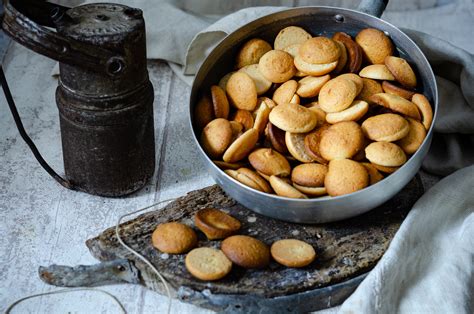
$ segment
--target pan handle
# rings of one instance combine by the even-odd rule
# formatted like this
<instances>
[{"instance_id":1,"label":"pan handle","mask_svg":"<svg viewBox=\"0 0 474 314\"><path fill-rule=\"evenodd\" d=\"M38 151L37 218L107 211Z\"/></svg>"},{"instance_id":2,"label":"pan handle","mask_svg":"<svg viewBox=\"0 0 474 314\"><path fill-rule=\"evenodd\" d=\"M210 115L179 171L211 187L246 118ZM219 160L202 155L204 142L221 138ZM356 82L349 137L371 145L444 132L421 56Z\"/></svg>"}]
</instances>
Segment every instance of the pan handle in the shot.
<instances>
[{"instance_id":1,"label":"pan handle","mask_svg":"<svg viewBox=\"0 0 474 314\"><path fill-rule=\"evenodd\" d=\"M386 7L389 1L390 0L362 0L356 10L380 18Z\"/></svg>"}]
</instances>

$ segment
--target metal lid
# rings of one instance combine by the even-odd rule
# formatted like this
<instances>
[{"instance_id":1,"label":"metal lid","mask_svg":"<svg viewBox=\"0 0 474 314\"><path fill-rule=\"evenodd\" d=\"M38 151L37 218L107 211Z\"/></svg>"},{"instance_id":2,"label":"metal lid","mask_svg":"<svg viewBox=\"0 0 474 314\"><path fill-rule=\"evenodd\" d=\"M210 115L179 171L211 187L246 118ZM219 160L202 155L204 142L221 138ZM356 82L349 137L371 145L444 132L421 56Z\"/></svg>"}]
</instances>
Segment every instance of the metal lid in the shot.
<instances>
[{"instance_id":1,"label":"metal lid","mask_svg":"<svg viewBox=\"0 0 474 314\"><path fill-rule=\"evenodd\" d=\"M94 43L112 41L116 42L124 39L129 34L133 31L144 28L144 22L141 10L118 4L113 4L106 3L102 4L88 4L69 9L63 17L58 21L57 26L59 32L65 35L80 41Z\"/></svg>"}]
</instances>

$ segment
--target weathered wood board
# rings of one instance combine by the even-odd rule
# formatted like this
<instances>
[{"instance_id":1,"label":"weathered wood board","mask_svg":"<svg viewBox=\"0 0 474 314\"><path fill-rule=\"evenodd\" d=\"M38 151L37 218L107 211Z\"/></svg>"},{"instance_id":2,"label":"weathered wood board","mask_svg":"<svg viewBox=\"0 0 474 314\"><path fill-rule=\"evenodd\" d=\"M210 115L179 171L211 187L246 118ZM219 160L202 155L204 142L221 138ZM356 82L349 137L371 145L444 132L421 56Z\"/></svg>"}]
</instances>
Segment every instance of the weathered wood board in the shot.
<instances>
[{"instance_id":1,"label":"weathered wood board","mask_svg":"<svg viewBox=\"0 0 474 314\"><path fill-rule=\"evenodd\" d=\"M380 207L358 217L335 223L316 225L297 224L279 221L256 214L233 201L216 185L192 192L167 205L164 209L149 212L120 225L120 234L125 242L152 261L173 288L174 296L191 303L216 310L243 309L247 312L261 310L262 306L258 301L283 300L287 306L283 311L291 310L291 305L297 303L303 305L297 309L313 310L335 305L335 302L342 302L355 288L362 279L361 275L370 270L382 256L407 213L424 191L418 175L395 197ZM193 216L196 211L207 207L221 208L242 222L241 234L251 235L270 245L274 241L284 238L295 238L306 241L314 246L318 256L315 262L303 269L291 269L272 262L268 268L261 270L247 270L235 266L229 275L223 279L215 282L203 282L192 277L187 271L184 264L185 255L173 255L163 254L151 246L151 235L157 224L169 221L179 221L194 227ZM119 244L115 236L115 228L109 228L95 238L87 240L86 244L94 256L101 261L108 261L120 258L132 260L141 272L142 284L162 294L164 288L155 279L144 264L137 260ZM220 241L210 241L199 231L199 246L220 247ZM271 307L277 303L263 305ZM317 295L325 297L318 300ZM318 304L329 299L325 304Z\"/></svg>"}]
</instances>

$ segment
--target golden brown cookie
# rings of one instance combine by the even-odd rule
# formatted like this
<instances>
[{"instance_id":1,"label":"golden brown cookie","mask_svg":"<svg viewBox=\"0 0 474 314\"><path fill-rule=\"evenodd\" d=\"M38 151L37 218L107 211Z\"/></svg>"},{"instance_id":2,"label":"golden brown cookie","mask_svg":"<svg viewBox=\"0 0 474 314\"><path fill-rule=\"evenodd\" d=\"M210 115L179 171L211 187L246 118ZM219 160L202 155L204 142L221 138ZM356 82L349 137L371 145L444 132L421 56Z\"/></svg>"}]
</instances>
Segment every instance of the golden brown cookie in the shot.
<instances>
[{"instance_id":1,"label":"golden brown cookie","mask_svg":"<svg viewBox=\"0 0 474 314\"><path fill-rule=\"evenodd\" d=\"M408 121L399 115L390 113L382 114L370 117L362 123L362 130L367 137L372 140L377 141L391 142L399 140L403 138L408 134L410 129Z\"/></svg>"},{"instance_id":2,"label":"golden brown cookie","mask_svg":"<svg viewBox=\"0 0 474 314\"><path fill-rule=\"evenodd\" d=\"M245 158L252 151L256 144L258 140L259 135L256 129L252 128L248 130L238 138L228 147L223 156L223 160L226 162L231 162L231 163L239 161Z\"/></svg>"},{"instance_id":3,"label":"golden brown cookie","mask_svg":"<svg viewBox=\"0 0 474 314\"><path fill-rule=\"evenodd\" d=\"M349 159L337 159L329 162L328 171L325 178L325 186L327 191L330 196L339 196L355 192L364 188L369 185L369 176L364 166L357 162Z\"/></svg>"},{"instance_id":4,"label":"golden brown cookie","mask_svg":"<svg viewBox=\"0 0 474 314\"><path fill-rule=\"evenodd\" d=\"M188 226L181 223L175 222L170 222L164 223L158 225L154 231L152 235L152 246L165 253L174 254L182 254L187 252L197 246L197 236L193 229Z\"/></svg>"},{"instance_id":5,"label":"golden brown cookie","mask_svg":"<svg viewBox=\"0 0 474 314\"><path fill-rule=\"evenodd\" d=\"M279 152L284 154L289 152L288 151L285 141L285 131L282 130L275 126L269 122L267 125L266 131L266 135L270 142L273 148Z\"/></svg>"},{"instance_id":6,"label":"golden brown cookie","mask_svg":"<svg viewBox=\"0 0 474 314\"><path fill-rule=\"evenodd\" d=\"M319 95L319 99L318 103L325 112L338 112L344 110L350 106L357 95L357 87L352 80L335 78L327 82L321 89Z\"/></svg>"},{"instance_id":7,"label":"golden brown cookie","mask_svg":"<svg viewBox=\"0 0 474 314\"><path fill-rule=\"evenodd\" d=\"M313 163L308 163L306 164L301 164L295 167L291 173L291 180L295 183L302 186L311 187L322 187L324 184L324 179L327 173L327 166L321 164Z\"/></svg>"},{"instance_id":8,"label":"golden brown cookie","mask_svg":"<svg viewBox=\"0 0 474 314\"><path fill-rule=\"evenodd\" d=\"M306 133L296 133L286 132L285 137L285 142L289 152L295 159L305 163L312 162L314 161L313 157L309 154L305 147L305 141Z\"/></svg>"},{"instance_id":9,"label":"golden brown cookie","mask_svg":"<svg viewBox=\"0 0 474 314\"><path fill-rule=\"evenodd\" d=\"M290 175L291 171L290 165L287 159L281 154L274 150L270 148L261 148L255 150L250 154L248 158L251 165L259 172L269 176L273 175L286 177Z\"/></svg>"},{"instance_id":10,"label":"golden brown cookie","mask_svg":"<svg viewBox=\"0 0 474 314\"><path fill-rule=\"evenodd\" d=\"M316 253L313 247L309 244L305 242L299 240L293 239L285 239L274 242L271 247L271 254L274 259L279 263L285 266L290 267L297 268L304 267L312 263L316 257Z\"/></svg>"},{"instance_id":11,"label":"golden brown cookie","mask_svg":"<svg viewBox=\"0 0 474 314\"><path fill-rule=\"evenodd\" d=\"M325 118L328 123L334 124L339 122L348 121L357 121L363 117L367 112L369 108L368 103L362 100L354 100L351 106L344 110L339 112L332 113L328 113Z\"/></svg>"},{"instance_id":12,"label":"golden brown cookie","mask_svg":"<svg viewBox=\"0 0 474 314\"><path fill-rule=\"evenodd\" d=\"M338 61L335 61L330 63L324 64L313 64L306 62L298 55L294 58L294 64L297 70L308 75L317 76L321 76L329 73L335 69L337 67Z\"/></svg>"},{"instance_id":13,"label":"golden brown cookie","mask_svg":"<svg viewBox=\"0 0 474 314\"><path fill-rule=\"evenodd\" d=\"M348 60L348 56L347 51L343 43L339 41L335 41L339 48L341 53L339 59L338 58L338 63L334 71L336 73L340 73L346 65Z\"/></svg>"},{"instance_id":14,"label":"golden brown cookie","mask_svg":"<svg viewBox=\"0 0 474 314\"><path fill-rule=\"evenodd\" d=\"M270 122L282 130L294 133L303 133L311 131L318 123L316 114L312 111L300 105L291 103L279 105L273 109L270 113L269 118Z\"/></svg>"},{"instance_id":15,"label":"golden brown cookie","mask_svg":"<svg viewBox=\"0 0 474 314\"><path fill-rule=\"evenodd\" d=\"M270 263L270 251L267 245L260 241L252 237L243 235L236 235L226 238L221 245L221 249L227 257L234 263L245 268L264 268Z\"/></svg>"},{"instance_id":16,"label":"golden brown cookie","mask_svg":"<svg viewBox=\"0 0 474 314\"><path fill-rule=\"evenodd\" d=\"M302 44L294 44L284 48L283 51L287 52L288 53L294 58L298 55L299 49L301 45ZM294 76L299 77L303 77L309 75L299 70L297 70Z\"/></svg>"},{"instance_id":17,"label":"golden brown cookie","mask_svg":"<svg viewBox=\"0 0 474 314\"><path fill-rule=\"evenodd\" d=\"M362 48L347 34L342 32L338 32L333 35L333 40L339 41L343 43L347 51L347 55L348 59L346 67L350 73L358 73L362 64L363 54Z\"/></svg>"},{"instance_id":18,"label":"golden brown cookie","mask_svg":"<svg viewBox=\"0 0 474 314\"><path fill-rule=\"evenodd\" d=\"M326 75L319 77L307 76L303 78L298 81L297 86L296 93L300 96L306 98L314 97L318 95L321 89L330 79L330 75Z\"/></svg>"},{"instance_id":19,"label":"golden brown cookie","mask_svg":"<svg viewBox=\"0 0 474 314\"><path fill-rule=\"evenodd\" d=\"M271 193L272 191L267 181L264 179L257 173L247 168L240 168L236 170L227 169L224 172L236 180L245 185L254 189L262 192Z\"/></svg>"},{"instance_id":20,"label":"golden brown cookie","mask_svg":"<svg viewBox=\"0 0 474 314\"><path fill-rule=\"evenodd\" d=\"M263 40L258 38L254 38L246 42L239 51L237 55L236 62L236 67L241 68L248 65L254 64L258 64L259 60L264 54L272 49L270 44Z\"/></svg>"},{"instance_id":21,"label":"golden brown cookie","mask_svg":"<svg viewBox=\"0 0 474 314\"><path fill-rule=\"evenodd\" d=\"M382 174L370 163L361 163L366 169L369 175L370 186L380 181L384 178Z\"/></svg>"},{"instance_id":22,"label":"golden brown cookie","mask_svg":"<svg viewBox=\"0 0 474 314\"><path fill-rule=\"evenodd\" d=\"M243 128L246 130L253 128L254 124L254 119L252 113L247 110L239 109L238 108L231 116L231 120L239 123L242 124Z\"/></svg>"},{"instance_id":23,"label":"golden brown cookie","mask_svg":"<svg viewBox=\"0 0 474 314\"><path fill-rule=\"evenodd\" d=\"M358 95L357 98L365 101L369 103L370 103L370 99L369 101L370 96L375 95L373 94L383 93L383 91L382 87L380 83L374 80L366 78L362 78L363 83L363 87L361 91Z\"/></svg>"},{"instance_id":24,"label":"golden brown cookie","mask_svg":"<svg viewBox=\"0 0 474 314\"><path fill-rule=\"evenodd\" d=\"M383 92L400 96L410 101L412 97L415 93L411 91L407 90L392 83L387 81L385 81L382 83ZM377 93L381 93L382 91L381 91Z\"/></svg>"},{"instance_id":25,"label":"golden brown cookie","mask_svg":"<svg viewBox=\"0 0 474 314\"><path fill-rule=\"evenodd\" d=\"M326 164L329 162L321 156L320 151L320 143L322 136L322 135L330 126L329 124L325 124L320 127L307 134L304 141L305 143L305 149L308 155L314 160L322 164Z\"/></svg>"},{"instance_id":26,"label":"golden brown cookie","mask_svg":"<svg viewBox=\"0 0 474 314\"><path fill-rule=\"evenodd\" d=\"M326 64L334 62L338 60L341 54L341 52L336 42L332 39L325 37L321 36L319 37L314 37L307 40L300 47L298 56L305 62L312 64Z\"/></svg>"},{"instance_id":27,"label":"golden brown cookie","mask_svg":"<svg viewBox=\"0 0 474 314\"><path fill-rule=\"evenodd\" d=\"M287 47L291 45L297 44L301 44L313 37L309 33L302 28L297 26L290 26L282 29L278 34L275 39L274 44L274 49L279 50L283 50Z\"/></svg>"},{"instance_id":28,"label":"golden brown cookie","mask_svg":"<svg viewBox=\"0 0 474 314\"><path fill-rule=\"evenodd\" d=\"M255 83L257 95L261 95L265 93L269 90L272 85L272 82L271 82L264 77L260 72L258 68L258 64L252 64L242 67L239 71L239 72L243 72L249 75Z\"/></svg>"},{"instance_id":29,"label":"golden brown cookie","mask_svg":"<svg viewBox=\"0 0 474 314\"><path fill-rule=\"evenodd\" d=\"M212 86L211 87L211 96L213 105L214 115L217 118L222 118L227 119L229 114L229 104L225 91L220 87L216 85Z\"/></svg>"},{"instance_id":30,"label":"golden brown cookie","mask_svg":"<svg viewBox=\"0 0 474 314\"><path fill-rule=\"evenodd\" d=\"M210 121L203 130L201 136L201 143L202 147L207 154L212 158L217 158L221 156L229 146L232 140L232 129L229 121L221 118Z\"/></svg>"},{"instance_id":31,"label":"golden brown cookie","mask_svg":"<svg viewBox=\"0 0 474 314\"><path fill-rule=\"evenodd\" d=\"M359 76L361 77L379 80L395 80L394 76L392 74L384 64L375 64L373 65L369 65L365 67L359 72Z\"/></svg>"},{"instance_id":32,"label":"golden brown cookie","mask_svg":"<svg viewBox=\"0 0 474 314\"><path fill-rule=\"evenodd\" d=\"M322 196L328 193L325 187L310 187L299 185L295 183L291 184L299 191L302 193L306 195L313 196Z\"/></svg>"},{"instance_id":33,"label":"golden brown cookie","mask_svg":"<svg viewBox=\"0 0 474 314\"><path fill-rule=\"evenodd\" d=\"M267 105L265 101L261 101L259 106L257 110L254 112L255 118L255 122L253 128L257 129L258 131L261 136L264 132L266 127L269 121L269 115L271 111L271 110Z\"/></svg>"},{"instance_id":34,"label":"golden brown cookie","mask_svg":"<svg viewBox=\"0 0 474 314\"><path fill-rule=\"evenodd\" d=\"M255 84L251 77L247 74L243 72L236 72L231 75L228 81L226 87L226 91L230 101L232 105L238 109L248 110L250 111L254 110L257 104L257 92Z\"/></svg>"},{"instance_id":35,"label":"golden brown cookie","mask_svg":"<svg viewBox=\"0 0 474 314\"><path fill-rule=\"evenodd\" d=\"M214 113L213 105L212 101L210 97L206 95L205 95L200 98L200 99L196 105L195 109L194 110L194 117L196 125L199 130L203 129L205 126L215 118Z\"/></svg>"},{"instance_id":36,"label":"golden brown cookie","mask_svg":"<svg viewBox=\"0 0 474 314\"><path fill-rule=\"evenodd\" d=\"M363 51L365 59L372 64L383 64L385 57L393 55L394 47L391 41L382 31L372 28L368 28L359 32L354 40L359 44Z\"/></svg>"},{"instance_id":37,"label":"golden brown cookie","mask_svg":"<svg viewBox=\"0 0 474 314\"><path fill-rule=\"evenodd\" d=\"M385 59L385 64L390 71L398 82L403 86L411 89L415 88L417 84L417 80L414 71L406 60L402 58L391 56L387 56Z\"/></svg>"},{"instance_id":38,"label":"golden brown cookie","mask_svg":"<svg viewBox=\"0 0 474 314\"><path fill-rule=\"evenodd\" d=\"M400 146L406 154L412 154L416 152L423 142L426 136L426 130L422 123L418 121L411 118L407 118L409 123L409 133L403 138L395 143Z\"/></svg>"},{"instance_id":39,"label":"golden brown cookie","mask_svg":"<svg viewBox=\"0 0 474 314\"><path fill-rule=\"evenodd\" d=\"M360 127L356 122L349 121L347 122L340 122L330 126L322 135L319 147L319 151L322 157L327 160L350 158L352 157L363 148L364 140L364 136Z\"/></svg>"},{"instance_id":40,"label":"golden brown cookie","mask_svg":"<svg viewBox=\"0 0 474 314\"><path fill-rule=\"evenodd\" d=\"M419 111L417 107L414 103L407 100L399 96L386 93L373 94L369 99L374 103L382 106L396 112L413 118L420 121L420 115Z\"/></svg>"},{"instance_id":41,"label":"golden brown cookie","mask_svg":"<svg viewBox=\"0 0 474 314\"><path fill-rule=\"evenodd\" d=\"M430 127L432 123L433 117L433 112L430 104L428 100L424 95L420 94L414 94L412 98L412 102L416 105L420 112L422 117L422 123L427 131ZM416 119L420 119L413 116Z\"/></svg>"},{"instance_id":42,"label":"golden brown cookie","mask_svg":"<svg viewBox=\"0 0 474 314\"><path fill-rule=\"evenodd\" d=\"M206 281L211 281L218 280L226 276L231 271L232 263L221 250L205 247L197 248L188 253L185 260L185 265L187 269L195 278Z\"/></svg>"},{"instance_id":43,"label":"golden brown cookie","mask_svg":"<svg viewBox=\"0 0 474 314\"><path fill-rule=\"evenodd\" d=\"M307 198L307 196L302 193L286 181L276 176L270 176L269 181L271 186L277 195L284 197L293 198Z\"/></svg>"},{"instance_id":44,"label":"golden brown cookie","mask_svg":"<svg viewBox=\"0 0 474 314\"><path fill-rule=\"evenodd\" d=\"M397 145L393 143L385 142L374 142L365 147L366 158L373 163L379 165L387 167L397 167L403 165L407 159L405 154L403 150Z\"/></svg>"},{"instance_id":45,"label":"golden brown cookie","mask_svg":"<svg viewBox=\"0 0 474 314\"><path fill-rule=\"evenodd\" d=\"M198 211L194 216L194 220L196 227L204 233L209 240L223 239L231 235L236 233L241 227L241 223L235 218L227 214L220 210L213 208L206 208Z\"/></svg>"},{"instance_id":46,"label":"golden brown cookie","mask_svg":"<svg viewBox=\"0 0 474 314\"><path fill-rule=\"evenodd\" d=\"M296 69L293 63L293 57L286 52L278 50L271 50L262 56L259 62L259 70L262 75L268 80L274 83L282 83L287 81L293 77L296 71Z\"/></svg>"},{"instance_id":47,"label":"golden brown cookie","mask_svg":"<svg viewBox=\"0 0 474 314\"><path fill-rule=\"evenodd\" d=\"M294 80L289 80L278 87L273 94L273 101L278 105L289 103L290 103L293 97L294 96L298 86L298 83Z\"/></svg>"}]
</instances>

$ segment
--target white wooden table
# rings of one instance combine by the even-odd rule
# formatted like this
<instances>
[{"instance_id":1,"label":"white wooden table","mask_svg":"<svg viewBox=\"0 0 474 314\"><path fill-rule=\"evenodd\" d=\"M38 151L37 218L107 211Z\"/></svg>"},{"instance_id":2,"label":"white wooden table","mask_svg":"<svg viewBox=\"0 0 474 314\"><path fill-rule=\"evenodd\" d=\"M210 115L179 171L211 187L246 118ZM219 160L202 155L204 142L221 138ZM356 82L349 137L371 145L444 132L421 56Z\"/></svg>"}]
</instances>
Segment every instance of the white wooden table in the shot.
<instances>
[{"instance_id":1,"label":"white wooden table","mask_svg":"<svg viewBox=\"0 0 474 314\"><path fill-rule=\"evenodd\" d=\"M177 77L165 63L153 60L149 64L150 77L155 88L155 104L156 171L151 182L139 192L126 198L116 199L104 198L67 190L61 187L44 172L19 136L3 96L0 96L0 223L0 311L4 311L7 305L22 296L58 289L45 284L38 278L37 269L39 265L62 264L71 265L96 263L83 242L116 222L117 217L132 210L166 199L182 195L188 191L212 184L212 180L205 171L198 157L187 121L187 106L190 88ZM10 47L4 62L7 77L24 123L25 127L47 161L58 171L62 173L62 158L58 115L54 99L54 93L57 83L50 75L54 62L15 44ZM472 1L460 0L455 4L421 11L385 13L384 18L399 26L414 28L446 39L472 52L474 48L472 38L474 10ZM92 292L75 292L70 294L43 297L27 301L16 309L16 313L117 313L119 309L112 301L100 294ZM114 285L103 288L119 298L129 313L142 313L163 312L166 307L166 299L142 287L133 285ZM203 313L207 311L173 300L173 313Z\"/></svg>"}]
</instances>

